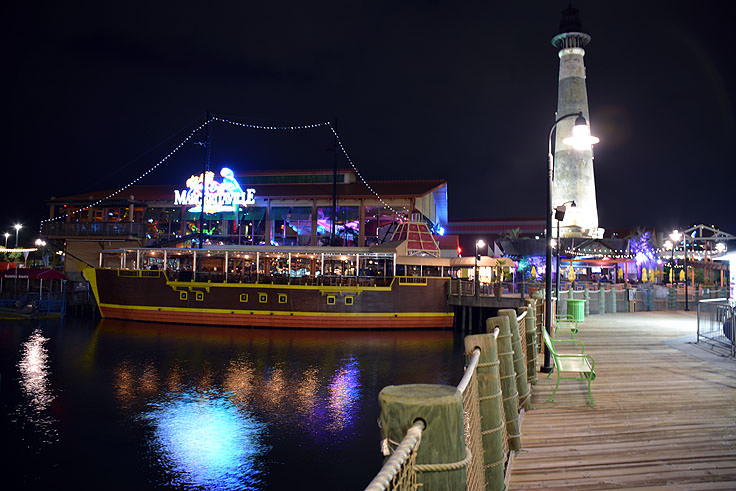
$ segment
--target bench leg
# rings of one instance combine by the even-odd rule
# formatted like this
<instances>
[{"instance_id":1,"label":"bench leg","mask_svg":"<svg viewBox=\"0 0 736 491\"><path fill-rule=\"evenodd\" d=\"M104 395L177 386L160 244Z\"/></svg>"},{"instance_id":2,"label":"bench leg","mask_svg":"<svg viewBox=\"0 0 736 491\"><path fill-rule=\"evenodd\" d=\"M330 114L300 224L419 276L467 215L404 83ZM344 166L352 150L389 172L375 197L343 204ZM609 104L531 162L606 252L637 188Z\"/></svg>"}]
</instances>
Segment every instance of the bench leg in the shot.
<instances>
[{"instance_id":1,"label":"bench leg","mask_svg":"<svg viewBox=\"0 0 736 491\"><path fill-rule=\"evenodd\" d=\"M552 394L548 400L548 402L553 402L554 394L555 396L556 392L558 389L560 381L560 372L558 369L557 374L557 380L555 388Z\"/></svg>"},{"instance_id":2,"label":"bench leg","mask_svg":"<svg viewBox=\"0 0 736 491\"><path fill-rule=\"evenodd\" d=\"M591 388L592 377L590 376L587 377L588 390L588 394L590 399L591 405L594 405Z\"/></svg>"}]
</instances>

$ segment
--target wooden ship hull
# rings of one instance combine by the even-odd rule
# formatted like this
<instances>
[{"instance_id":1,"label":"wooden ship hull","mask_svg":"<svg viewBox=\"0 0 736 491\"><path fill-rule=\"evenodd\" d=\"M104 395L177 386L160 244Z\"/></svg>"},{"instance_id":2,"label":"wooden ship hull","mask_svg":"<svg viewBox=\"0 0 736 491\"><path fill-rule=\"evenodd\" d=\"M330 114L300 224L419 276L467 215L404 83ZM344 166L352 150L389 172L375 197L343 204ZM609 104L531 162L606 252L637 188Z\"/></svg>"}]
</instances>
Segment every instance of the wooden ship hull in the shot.
<instances>
[{"instance_id":1,"label":"wooden ship hull","mask_svg":"<svg viewBox=\"0 0 736 491\"><path fill-rule=\"evenodd\" d=\"M168 271L103 268L86 268L83 273L90 284L102 318L108 318L152 322L203 325L295 328L384 329L424 328L444 328L453 326L453 313L447 302L448 277L436 277L396 276L385 280L385 287L369 283L362 285L293 284L193 281L170 279Z\"/></svg>"}]
</instances>

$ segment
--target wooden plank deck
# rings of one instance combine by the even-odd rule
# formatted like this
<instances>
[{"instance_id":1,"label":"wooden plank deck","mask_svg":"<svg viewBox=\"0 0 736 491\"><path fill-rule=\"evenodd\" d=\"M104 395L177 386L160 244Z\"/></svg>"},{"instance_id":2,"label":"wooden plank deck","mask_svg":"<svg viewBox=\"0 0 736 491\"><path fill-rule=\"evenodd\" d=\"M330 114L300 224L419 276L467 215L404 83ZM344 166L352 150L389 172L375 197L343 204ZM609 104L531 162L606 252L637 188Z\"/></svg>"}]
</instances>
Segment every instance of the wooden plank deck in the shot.
<instances>
[{"instance_id":1,"label":"wooden plank deck","mask_svg":"<svg viewBox=\"0 0 736 491\"><path fill-rule=\"evenodd\" d=\"M595 403L592 407L586 404L587 391L583 382L563 380L553 402L546 402L555 385L555 375L549 378L542 374L533 391L532 409L524 414L522 426L522 450L513 458L508 489L554 488L563 489L736 489L736 360L719 358L698 347L672 340L690 334L695 341L696 316L689 312L647 312L632 314L605 314L586 318L577 337L585 342L585 351L594 357L597 377L591 386Z\"/></svg>"}]
</instances>

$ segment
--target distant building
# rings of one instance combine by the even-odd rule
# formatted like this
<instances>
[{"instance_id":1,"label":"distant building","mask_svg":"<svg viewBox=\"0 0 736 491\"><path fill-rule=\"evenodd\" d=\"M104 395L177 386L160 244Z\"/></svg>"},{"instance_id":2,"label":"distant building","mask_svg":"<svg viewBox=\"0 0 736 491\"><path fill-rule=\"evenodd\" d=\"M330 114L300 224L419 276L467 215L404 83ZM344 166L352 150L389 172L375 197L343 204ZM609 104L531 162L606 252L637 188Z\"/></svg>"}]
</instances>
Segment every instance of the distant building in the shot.
<instances>
[{"instance_id":1,"label":"distant building","mask_svg":"<svg viewBox=\"0 0 736 491\"><path fill-rule=\"evenodd\" d=\"M458 235L459 243L463 255L472 256L476 242L482 239L489 247L487 255L494 256L494 243L498 244L502 240L520 238L539 238L544 235L545 225L544 218L482 218L480 219L452 220L447 226L447 234ZM486 255L486 250L478 251Z\"/></svg>"}]
</instances>

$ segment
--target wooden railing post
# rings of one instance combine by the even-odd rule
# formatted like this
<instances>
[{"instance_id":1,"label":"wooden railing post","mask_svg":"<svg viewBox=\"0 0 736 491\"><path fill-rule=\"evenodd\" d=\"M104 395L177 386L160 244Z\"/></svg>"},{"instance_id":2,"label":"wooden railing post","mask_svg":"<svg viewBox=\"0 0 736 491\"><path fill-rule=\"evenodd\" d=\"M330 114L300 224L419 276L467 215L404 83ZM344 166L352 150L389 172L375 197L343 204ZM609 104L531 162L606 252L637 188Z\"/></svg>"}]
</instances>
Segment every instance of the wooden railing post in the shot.
<instances>
[{"instance_id":1,"label":"wooden railing post","mask_svg":"<svg viewBox=\"0 0 736 491\"><path fill-rule=\"evenodd\" d=\"M530 384L536 384L537 380L537 362L538 342L536 328L536 308L534 299L528 299L526 308L527 314L525 320L525 324L524 329L526 338L527 360L527 378Z\"/></svg>"},{"instance_id":2,"label":"wooden railing post","mask_svg":"<svg viewBox=\"0 0 736 491\"><path fill-rule=\"evenodd\" d=\"M616 291L615 287L612 287L610 290L612 302L611 313L615 313L617 312L617 308Z\"/></svg>"},{"instance_id":3,"label":"wooden railing post","mask_svg":"<svg viewBox=\"0 0 736 491\"><path fill-rule=\"evenodd\" d=\"M486 322L487 331L492 332L498 327L500 331L497 340L501 386L503 397L504 417L506 425L509 448L513 450L521 449L520 440L520 428L518 414L518 394L515 375L509 318L504 316L489 318Z\"/></svg>"},{"instance_id":4,"label":"wooden railing post","mask_svg":"<svg viewBox=\"0 0 736 491\"><path fill-rule=\"evenodd\" d=\"M466 469L471 457L466 451L464 432L464 420L462 394L453 386L421 384L386 386L379 393L380 414L379 421L382 437L388 441L400 442L410 427L419 419L426 423L416 457L417 480L423 491L442 490L464 490L466 486Z\"/></svg>"},{"instance_id":5,"label":"wooden railing post","mask_svg":"<svg viewBox=\"0 0 736 491\"><path fill-rule=\"evenodd\" d=\"M504 465L506 458L504 447L504 435L503 428L504 424L502 396L500 385L500 378L498 354L496 338L493 334L481 334L465 336L465 354L472 353L475 348L479 348L481 353L476 372L481 423L481 430L484 453L484 462L485 489L494 490L504 490Z\"/></svg>"},{"instance_id":6,"label":"wooden railing post","mask_svg":"<svg viewBox=\"0 0 736 491\"><path fill-rule=\"evenodd\" d=\"M509 324L511 335L515 376L519 401L519 406L528 410L530 407L530 393L527 378L527 371L525 353L521 345L520 332L520 328L517 319L517 314L515 310L511 309L500 309L497 314L507 316L509 320Z\"/></svg>"}]
</instances>

